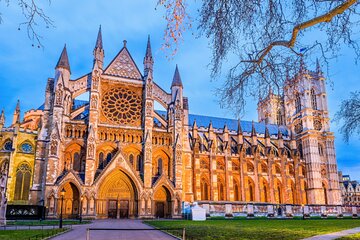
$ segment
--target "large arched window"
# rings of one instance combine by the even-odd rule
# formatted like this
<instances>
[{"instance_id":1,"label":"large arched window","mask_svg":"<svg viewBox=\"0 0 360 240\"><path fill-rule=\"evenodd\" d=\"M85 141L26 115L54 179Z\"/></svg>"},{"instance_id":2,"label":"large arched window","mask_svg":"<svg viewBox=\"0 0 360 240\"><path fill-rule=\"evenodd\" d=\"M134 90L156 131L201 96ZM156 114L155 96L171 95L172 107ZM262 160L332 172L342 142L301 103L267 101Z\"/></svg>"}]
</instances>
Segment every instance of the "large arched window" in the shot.
<instances>
[{"instance_id":1,"label":"large arched window","mask_svg":"<svg viewBox=\"0 0 360 240\"><path fill-rule=\"evenodd\" d=\"M313 89L311 89L311 100L312 108L315 110L317 110L317 98L315 92L315 90Z\"/></svg>"},{"instance_id":2,"label":"large arched window","mask_svg":"<svg viewBox=\"0 0 360 240\"><path fill-rule=\"evenodd\" d=\"M129 157L129 161L132 166L134 166L134 158L133 154L130 154Z\"/></svg>"},{"instance_id":3,"label":"large arched window","mask_svg":"<svg viewBox=\"0 0 360 240\"><path fill-rule=\"evenodd\" d=\"M112 154L110 153L108 153L106 159L106 164L107 164L111 161L112 157Z\"/></svg>"},{"instance_id":4,"label":"large arched window","mask_svg":"<svg viewBox=\"0 0 360 240\"><path fill-rule=\"evenodd\" d=\"M137 157L137 159L136 170L141 172L142 171L142 167L143 163L142 162L142 157L140 153Z\"/></svg>"},{"instance_id":5,"label":"large arched window","mask_svg":"<svg viewBox=\"0 0 360 240\"><path fill-rule=\"evenodd\" d=\"M80 171L80 166L81 168L80 163L81 165L80 160L80 154L76 152L75 154L74 152L73 161L73 170L76 171Z\"/></svg>"},{"instance_id":6,"label":"large arched window","mask_svg":"<svg viewBox=\"0 0 360 240\"><path fill-rule=\"evenodd\" d=\"M299 93L296 93L295 96L295 103L296 113L300 112L301 110L301 101Z\"/></svg>"},{"instance_id":7,"label":"large arched window","mask_svg":"<svg viewBox=\"0 0 360 240\"><path fill-rule=\"evenodd\" d=\"M324 153L323 148L321 144L318 144L319 155L322 156L324 156Z\"/></svg>"},{"instance_id":8,"label":"large arched window","mask_svg":"<svg viewBox=\"0 0 360 240\"><path fill-rule=\"evenodd\" d=\"M224 191L224 186L222 182L219 182L218 185L218 190L219 198L218 196L219 200L219 201L223 201L225 200Z\"/></svg>"},{"instance_id":9,"label":"large arched window","mask_svg":"<svg viewBox=\"0 0 360 240\"><path fill-rule=\"evenodd\" d=\"M161 175L163 171L163 162L162 158L159 158L158 161L158 171L157 175Z\"/></svg>"},{"instance_id":10,"label":"large arched window","mask_svg":"<svg viewBox=\"0 0 360 240\"><path fill-rule=\"evenodd\" d=\"M31 169L29 165L25 163L22 163L17 169L16 174L15 191L14 200L28 200L29 196L30 183L31 177Z\"/></svg>"},{"instance_id":11,"label":"large arched window","mask_svg":"<svg viewBox=\"0 0 360 240\"><path fill-rule=\"evenodd\" d=\"M103 169L104 165L104 154L102 151L99 155L99 169Z\"/></svg>"},{"instance_id":12,"label":"large arched window","mask_svg":"<svg viewBox=\"0 0 360 240\"><path fill-rule=\"evenodd\" d=\"M203 178L201 181L201 200L210 200L209 195L209 186L206 180L206 179Z\"/></svg>"},{"instance_id":13,"label":"large arched window","mask_svg":"<svg viewBox=\"0 0 360 240\"><path fill-rule=\"evenodd\" d=\"M236 181L234 179L233 181L234 195L234 201L238 201L240 200L239 187Z\"/></svg>"}]
</instances>

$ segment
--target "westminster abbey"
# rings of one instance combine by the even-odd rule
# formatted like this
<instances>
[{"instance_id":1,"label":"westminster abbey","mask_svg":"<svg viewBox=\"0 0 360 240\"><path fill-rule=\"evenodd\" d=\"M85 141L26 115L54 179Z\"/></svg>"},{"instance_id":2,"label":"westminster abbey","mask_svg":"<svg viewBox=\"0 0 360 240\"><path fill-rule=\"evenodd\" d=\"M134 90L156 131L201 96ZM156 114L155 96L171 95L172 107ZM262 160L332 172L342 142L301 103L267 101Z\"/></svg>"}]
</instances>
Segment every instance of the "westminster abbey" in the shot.
<instances>
[{"instance_id":1,"label":"westminster abbey","mask_svg":"<svg viewBox=\"0 0 360 240\"><path fill-rule=\"evenodd\" d=\"M284 97L271 92L258 103L258 122L244 121L192 114L189 107L191 100L183 95L183 84L179 68L175 67L171 88L167 91L157 84L153 74L153 58L149 38L146 48L142 72L134 61L124 41L122 48L108 66L104 66L104 49L100 28L93 53L93 67L84 76L72 76L67 50L65 46L56 65L54 77L48 78L44 96L44 104L37 109L25 112L24 118L20 119L20 102L16 107L11 125L6 128L4 112L0 118L0 167L2 174L0 180L0 201L9 205L45 205L47 218L58 217L60 213L60 202L64 204L63 215L70 218L78 216L81 210L82 217L95 218L165 218L181 218L183 203L258 203L300 205L341 205L341 198L334 144L334 135L331 131L324 77L318 65L314 71L308 70L302 63L298 73L292 78L287 79L284 89ZM86 92L89 96L87 101L76 99ZM160 104L165 110L154 110L155 103Z\"/></svg>"}]
</instances>

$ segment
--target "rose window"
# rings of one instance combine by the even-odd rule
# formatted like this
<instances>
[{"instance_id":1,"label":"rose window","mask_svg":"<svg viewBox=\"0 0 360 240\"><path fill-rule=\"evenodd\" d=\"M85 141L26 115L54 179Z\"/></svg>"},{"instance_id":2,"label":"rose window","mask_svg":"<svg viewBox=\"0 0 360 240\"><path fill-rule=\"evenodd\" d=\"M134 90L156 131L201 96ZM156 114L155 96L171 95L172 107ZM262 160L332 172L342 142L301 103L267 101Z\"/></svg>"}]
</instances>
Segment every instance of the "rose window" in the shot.
<instances>
[{"instance_id":1,"label":"rose window","mask_svg":"<svg viewBox=\"0 0 360 240\"><path fill-rule=\"evenodd\" d=\"M122 88L116 88L110 90L106 92L102 100L102 104L103 112L106 118L112 122L120 124L133 124L140 119L141 115L141 100L139 96L135 92L128 89Z\"/></svg>"}]
</instances>

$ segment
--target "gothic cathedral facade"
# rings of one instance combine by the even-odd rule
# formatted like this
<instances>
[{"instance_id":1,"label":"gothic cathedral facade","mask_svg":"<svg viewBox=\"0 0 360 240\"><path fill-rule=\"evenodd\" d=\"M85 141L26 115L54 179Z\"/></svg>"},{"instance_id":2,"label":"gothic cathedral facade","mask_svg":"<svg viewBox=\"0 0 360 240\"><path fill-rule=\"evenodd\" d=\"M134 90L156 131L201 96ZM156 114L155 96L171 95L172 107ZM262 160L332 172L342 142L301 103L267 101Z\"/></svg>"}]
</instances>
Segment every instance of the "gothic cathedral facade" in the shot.
<instances>
[{"instance_id":1,"label":"gothic cathedral facade","mask_svg":"<svg viewBox=\"0 0 360 240\"><path fill-rule=\"evenodd\" d=\"M260 101L258 105L259 122L252 122L190 114L188 98L183 95L183 85L178 67L176 67L170 91L163 90L154 80L154 62L148 38L142 73L137 67L124 41L124 46L108 66L104 66L104 50L100 28L94 51L94 63L90 73L75 79L71 79L71 70L65 45L55 69L55 77L47 80L44 103L40 108L25 113L24 121L20 121L20 106L16 108L12 125L4 128L5 116L1 114L0 129L0 166L4 175L8 177L1 186L8 190L0 200L15 204L37 204L44 201L48 217L58 217L62 198L64 206L63 214L67 217L77 216L81 212L84 217L97 218L126 218L181 217L183 202L253 202L300 205L305 204L340 205L341 201L333 134L330 130L329 117L324 78L319 67L314 71L307 70L303 63L296 77L287 79L282 98L270 91L267 98ZM89 101L76 100L78 96L88 92ZM166 110L154 110L155 101Z\"/></svg>"}]
</instances>

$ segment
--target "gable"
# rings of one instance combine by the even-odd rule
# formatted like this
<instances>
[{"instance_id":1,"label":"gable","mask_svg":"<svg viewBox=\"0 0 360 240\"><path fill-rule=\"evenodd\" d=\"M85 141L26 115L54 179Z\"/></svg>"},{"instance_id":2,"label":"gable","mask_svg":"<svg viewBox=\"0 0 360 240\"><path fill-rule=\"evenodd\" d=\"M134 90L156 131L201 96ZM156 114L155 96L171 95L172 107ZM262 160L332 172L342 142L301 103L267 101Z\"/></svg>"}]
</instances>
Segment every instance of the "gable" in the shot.
<instances>
[{"instance_id":1,"label":"gable","mask_svg":"<svg viewBox=\"0 0 360 240\"><path fill-rule=\"evenodd\" d=\"M132 57L131 56L126 47L124 47L113 60L109 65L104 72L105 74L113 76L121 77L125 78L142 80L142 76Z\"/></svg>"}]
</instances>

